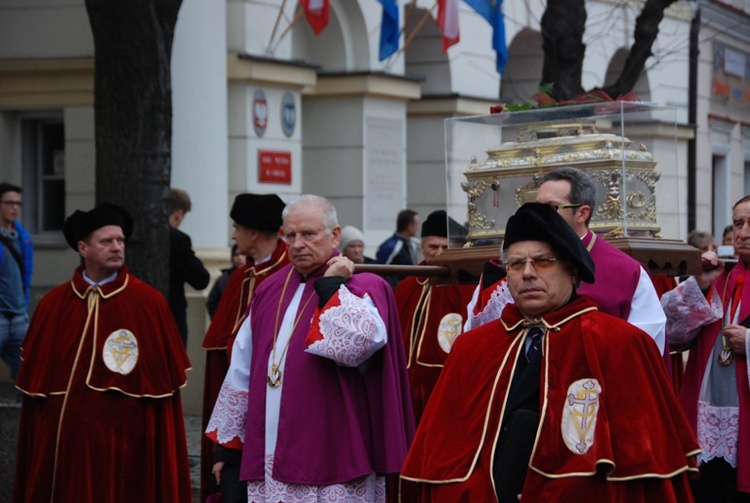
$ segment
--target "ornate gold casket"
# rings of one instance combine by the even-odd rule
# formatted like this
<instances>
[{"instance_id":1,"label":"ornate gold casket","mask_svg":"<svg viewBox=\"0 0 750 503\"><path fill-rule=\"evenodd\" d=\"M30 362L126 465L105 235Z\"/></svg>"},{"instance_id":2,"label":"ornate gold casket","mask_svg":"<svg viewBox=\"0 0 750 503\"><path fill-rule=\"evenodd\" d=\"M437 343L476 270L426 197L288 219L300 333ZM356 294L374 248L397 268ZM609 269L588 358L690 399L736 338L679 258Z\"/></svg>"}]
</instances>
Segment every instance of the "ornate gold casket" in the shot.
<instances>
[{"instance_id":1,"label":"ornate gold casket","mask_svg":"<svg viewBox=\"0 0 750 503\"><path fill-rule=\"evenodd\" d=\"M454 247L438 260L453 270L462 270L470 275L477 275L485 258L498 256L507 220L523 203L534 200L544 174L557 168L571 166L587 172L596 181L596 207L589 227L640 261L649 272L675 275L696 272L700 266L700 254L679 239L687 209L679 195L681 177L677 159L679 146L676 136L676 113L674 109L644 103L613 102L450 119L445 120L448 209L449 216L466 225L469 234L461 241L463 248Z\"/></svg>"},{"instance_id":2,"label":"ornate gold casket","mask_svg":"<svg viewBox=\"0 0 750 503\"><path fill-rule=\"evenodd\" d=\"M471 246L484 240L492 241L503 237L506 219L523 203L535 200L537 191L546 172L565 166L572 166L587 172L597 183L596 205L590 228L598 233L623 235L625 224L629 233L650 237L658 236L660 230L656 220L655 184L661 175L656 171L653 156L643 144L636 150L630 148L632 141L612 133L599 133L595 122L564 123L533 124L520 128L518 140L504 143L487 151L488 158L483 162L472 160L464 174L466 180L460 185L468 197L467 210L468 229L467 245ZM503 206L504 211L499 211L501 199L513 201Z\"/></svg>"}]
</instances>

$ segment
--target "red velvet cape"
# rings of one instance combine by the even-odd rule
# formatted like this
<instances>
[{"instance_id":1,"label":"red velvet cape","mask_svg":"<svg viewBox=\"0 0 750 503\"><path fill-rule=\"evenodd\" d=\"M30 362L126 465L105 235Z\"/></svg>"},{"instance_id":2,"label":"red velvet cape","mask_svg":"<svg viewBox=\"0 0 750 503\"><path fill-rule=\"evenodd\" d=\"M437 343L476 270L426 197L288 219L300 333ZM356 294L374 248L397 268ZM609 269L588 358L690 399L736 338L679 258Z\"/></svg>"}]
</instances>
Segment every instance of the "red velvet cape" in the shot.
<instances>
[{"instance_id":1,"label":"red velvet cape","mask_svg":"<svg viewBox=\"0 0 750 503\"><path fill-rule=\"evenodd\" d=\"M559 310L542 317L549 330L545 338L540 383L541 421L520 501L691 501L686 472L694 468L697 443L664 373L658 351L648 335L624 321L596 311L596 304L582 296ZM501 319L461 335L453 347L423 417L402 471L402 478L424 483L425 501L496 501L494 482L491 476L491 465L509 384L518 356L523 349L522 316L514 305L508 305ZM592 446L584 455L574 454L564 443L562 437L563 410L573 381L595 378L602 388Z\"/></svg>"},{"instance_id":2,"label":"red velvet cape","mask_svg":"<svg viewBox=\"0 0 750 503\"><path fill-rule=\"evenodd\" d=\"M25 393L21 414L14 497L14 502L184 502L192 499L184 421L179 389L186 384L186 372L190 363L165 299L161 294L122 268L115 280L98 288L100 295L86 295L90 285L83 280L80 266L71 281L54 289L42 298L31 321L23 346L23 361L16 386ZM103 357L107 336L125 328L137 339L137 363L126 375L109 369Z\"/></svg>"},{"instance_id":3,"label":"red velvet cape","mask_svg":"<svg viewBox=\"0 0 750 503\"><path fill-rule=\"evenodd\" d=\"M448 353L441 348L438 341L438 331L442 318L451 312L461 316L457 329L462 330L466 314L466 307L472 296L475 285L449 285L433 286L429 284L428 278L412 277L401 280L394 293L398 308L407 359L407 366L415 423L417 425L439 376ZM421 323L414 317L424 293L426 298L423 302ZM415 322L421 325L413 330Z\"/></svg>"},{"instance_id":4,"label":"red velvet cape","mask_svg":"<svg viewBox=\"0 0 750 503\"><path fill-rule=\"evenodd\" d=\"M206 350L202 415L202 431L205 431L209 421L224 379L229 368L230 354L238 329L246 317L250 301L257 287L269 276L289 263L288 254L284 243L280 238L270 260L258 265L248 264L235 270L231 275L201 346ZM202 435L201 444L201 496L204 501L208 495L208 489L211 485L214 443L207 437Z\"/></svg>"}]
</instances>

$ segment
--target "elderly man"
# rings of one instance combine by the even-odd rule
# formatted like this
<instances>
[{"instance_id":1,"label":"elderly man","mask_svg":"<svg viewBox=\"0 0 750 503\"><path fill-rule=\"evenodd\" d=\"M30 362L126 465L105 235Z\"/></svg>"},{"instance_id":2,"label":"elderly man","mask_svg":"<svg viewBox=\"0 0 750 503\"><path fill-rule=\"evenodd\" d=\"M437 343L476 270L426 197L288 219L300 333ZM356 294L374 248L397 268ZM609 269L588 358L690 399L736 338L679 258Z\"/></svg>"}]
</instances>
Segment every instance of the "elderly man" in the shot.
<instances>
[{"instance_id":1,"label":"elderly man","mask_svg":"<svg viewBox=\"0 0 750 503\"><path fill-rule=\"evenodd\" d=\"M399 472L413 431L413 426L403 350L395 303L389 285L377 276L365 273L353 275L354 264L336 251L341 231L333 205L321 196L305 195L284 209L282 233L288 249L291 263L266 280L257 290L247 317L236 338L225 388L220 394L207 430L222 443L239 437L244 442L241 478L248 481L248 500L253 502L336 501L385 501L385 474Z\"/></svg>"},{"instance_id":2,"label":"elderly man","mask_svg":"<svg viewBox=\"0 0 750 503\"><path fill-rule=\"evenodd\" d=\"M159 292L130 274L124 264L125 242L132 232L134 222L124 209L104 202L88 212L76 211L66 219L63 231L68 245L79 253L84 264L76 269L73 279L45 294L37 307L26 336L17 387L25 394L22 405L17 458L14 502L122 502L147 501L184 502L192 498L183 415L179 389L186 385L186 370L191 366L165 299Z\"/></svg>"},{"instance_id":3,"label":"elderly man","mask_svg":"<svg viewBox=\"0 0 750 503\"><path fill-rule=\"evenodd\" d=\"M425 501L519 501L691 501L687 473L693 466L698 447L661 367L660 355L647 334L620 319L601 313L590 299L575 293L580 281L594 282L594 264L580 239L552 206L529 202L508 220L502 255L508 271L507 281L514 304L508 305L500 319L461 335L454 345L423 416L402 472L402 478L422 483Z\"/></svg>"},{"instance_id":4,"label":"elderly man","mask_svg":"<svg viewBox=\"0 0 750 503\"><path fill-rule=\"evenodd\" d=\"M750 383L747 354L750 349L749 327L750 323L750 210L750 196L745 196L733 206L733 246L739 257L737 265L730 271L725 270L722 263L713 251L704 252L703 258L715 266L702 274L690 278L661 299L668 317L668 333L672 344L690 345L690 353L679 398L682 406L697 435L702 451L699 457L701 476L693 485L695 501L750 501Z\"/></svg>"},{"instance_id":5,"label":"elderly man","mask_svg":"<svg viewBox=\"0 0 750 503\"><path fill-rule=\"evenodd\" d=\"M596 265L596 282L584 281L579 291L597 303L599 310L627 321L651 335L661 352L665 352L665 330L666 318L651 280L646 272L638 262L597 235L588 228L595 208L596 187L591 177L582 171L572 167L563 167L546 174L537 194L536 202L547 204L554 208L580 238ZM498 318L509 298L504 279L494 283L483 278L468 309L467 330Z\"/></svg>"},{"instance_id":6,"label":"elderly man","mask_svg":"<svg viewBox=\"0 0 750 503\"><path fill-rule=\"evenodd\" d=\"M230 352L238 330L247 315L248 307L257 287L271 275L289 263L288 253L284 242L279 236L285 204L277 194L244 194L236 195L230 214L234 228L232 236L236 243L238 252L248 257L246 264L239 268L232 274L203 342L203 348L207 350L204 385L203 414L203 428L206 429L229 366ZM239 470L242 444L238 439L229 443L218 442L218 446L206 436L202 441L201 458L202 475L201 482L203 501L215 488L213 472L219 472L220 488L226 503L247 499L245 484L239 482ZM247 391L247 383L243 383L243 392ZM224 393L234 393L232 389L226 389Z\"/></svg>"}]
</instances>

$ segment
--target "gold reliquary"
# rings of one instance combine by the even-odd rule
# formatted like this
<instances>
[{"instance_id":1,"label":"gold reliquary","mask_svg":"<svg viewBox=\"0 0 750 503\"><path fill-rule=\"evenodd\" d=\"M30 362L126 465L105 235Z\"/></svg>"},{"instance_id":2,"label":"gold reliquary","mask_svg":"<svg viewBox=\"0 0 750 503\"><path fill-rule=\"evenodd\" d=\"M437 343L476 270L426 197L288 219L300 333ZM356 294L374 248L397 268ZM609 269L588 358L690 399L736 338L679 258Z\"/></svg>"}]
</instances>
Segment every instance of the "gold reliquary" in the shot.
<instances>
[{"instance_id":1,"label":"gold reliquary","mask_svg":"<svg viewBox=\"0 0 750 503\"><path fill-rule=\"evenodd\" d=\"M487 150L487 157L482 163L473 158L464 174L466 180L460 184L467 196L468 245L473 245L484 240L495 240L504 237L504 224L520 205L534 200L545 173L561 167L571 166L586 172L596 182L596 206L589 226L594 232L611 235L637 235L643 237L661 237L656 215L655 185L661 175L655 168L654 157L643 143L634 150L631 140L613 133L599 131L595 119L590 121L531 124L519 128L518 138Z\"/></svg>"},{"instance_id":2,"label":"gold reliquary","mask_svg":"<svg viewBox=\"0 0 750 503\"><path fill-rule=\"evenodd\" d=\"M687 171L677 163L685 143L680 143L675 109L637 102L610 102L449 119L445 120L448 214L466 227L465 235L452 237L451 242L455 249L444 258L446 265L457 268L451 261L477 261L480 256L497 254L504 235L506 222L524 202L534 201L543 176L550 171L568 166L580 169L592 176L596 186L596 204L589 227L640 261L649 272L675 275L695 272L700 266L700 255L680 240L681 234L686 234L687 200L680 192L686 190ZM482 254L477 248L492 250Z\"/></svg>"}]
</instances>

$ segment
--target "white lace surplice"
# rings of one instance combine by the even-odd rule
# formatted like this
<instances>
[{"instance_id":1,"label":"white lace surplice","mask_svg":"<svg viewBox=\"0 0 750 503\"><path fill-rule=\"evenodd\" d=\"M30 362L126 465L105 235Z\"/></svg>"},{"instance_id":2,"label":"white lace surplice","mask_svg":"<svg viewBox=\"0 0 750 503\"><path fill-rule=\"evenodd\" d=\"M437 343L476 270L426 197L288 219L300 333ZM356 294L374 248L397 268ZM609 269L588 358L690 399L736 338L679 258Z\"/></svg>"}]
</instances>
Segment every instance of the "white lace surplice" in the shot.
<instances>
[{"instance_id":1,"label":"white lace surplice","mask_svg":"<svg viewBox=\"0 0 750 503\"><path fill-rule=\"evenodd\" d=\"M739 430L739 420L740 410L735 365L738 359L734 358L729 366L721 366L718 362L718 357L723 348L723 340L720 333L715 342L712 353L704 373L698 403L697 430L697 438L702 451L698 458L699 463L705 463L715 458L724 458L732 467L736 468ZM732 318L728 309L725 324L737 323L741 304L741 300Z\"/></svg>"},{"instance_id":2,"label":"white lace surplice","mask_svg":"<svg viewBox=\"0 0 750 503\"><path fill-rule=\"evenodd\" d=\"M278 426L282 393L284 385L284 365L287 358L280 359L284 347L291 336L304 289L304 282L296 291L283 317L276 342L276 362L282 375L281 384L278 388L268 387L266 395L266 461L265 480L248 482L248 501L259 503L266 502L332 502L336 501L369 502L385 502L385 479L372 474L343 484L320 486L282 483L272 478L273 455L278 434ZM312 344L306 351L333 360L338 365L363 368L370 357L387 343L387 332L385 324L369 295L359 298L342 285L339 290L340 305L327 310L320 316L320 329L323 339ZM241 440L244 435L248 402L248 389L250 362L252 356L250 318L250 314L239 330L233 348L231 363L206 432L216 430L220 442L228 442L238 435ZM273 354L267 362L270 371Z\"/></svg>"},{"instance_id":3,"label":"white lace surplice","mask_svg":"<svg viewBox=\"0 0 750 503\"><path fill-rule=\"evenodd\" d=\"M206 429L206 433L215 431L219 443L225 444L238 439L241 443L244 438L248 400L248 390L250 361L252 357L252 350L250 324L251 317L249 313L239 330L233 346L230 366L221 388L209 422Z\"/></svg>"},{"instance_id":4,"label":"white lace surplice","mask_svg":"<svg viewBox=\"0 0 750 503\"><path fill-rule=\"evenodd\" d=\"M385 501L385 478L371 474L343 484L320 486L282 483L272 479L273 455L266 455L265 462L265 481L248 482L248 503L326 503L349 502L376 503Z\"/></svg>"},{"instance_id":5,"label":"white lace surplice","mask_svg":"<svg viewBox=\"0 0 750 503\"><path fill-rule=\"evenodd\" d=\"M714 344L713 350L704 370L698 402L698 409L696 429L698 442L702 450L697 459L700 465L716 458L724 458L731 466L736 467L737 457L739 414L737 386L734 367L736 359L727 367L723 367L718 364L718 354L724 346L720 333ZM667 333L671 344L686 344L698 336L702 327L722 318L723 307L719 293L714 290L711 296L712 301L708 302L693 276L662 297L662 305L667 316ZM738 304L733 318L727 309L725 324L736 323L740 308Z\"/></svg>"}]
</instances>

